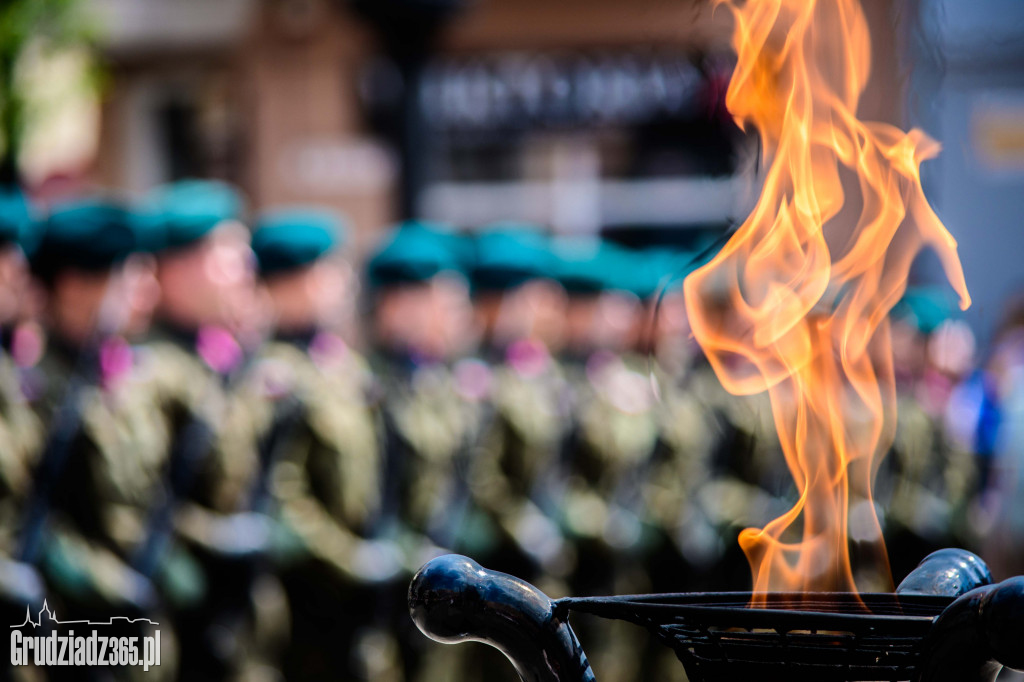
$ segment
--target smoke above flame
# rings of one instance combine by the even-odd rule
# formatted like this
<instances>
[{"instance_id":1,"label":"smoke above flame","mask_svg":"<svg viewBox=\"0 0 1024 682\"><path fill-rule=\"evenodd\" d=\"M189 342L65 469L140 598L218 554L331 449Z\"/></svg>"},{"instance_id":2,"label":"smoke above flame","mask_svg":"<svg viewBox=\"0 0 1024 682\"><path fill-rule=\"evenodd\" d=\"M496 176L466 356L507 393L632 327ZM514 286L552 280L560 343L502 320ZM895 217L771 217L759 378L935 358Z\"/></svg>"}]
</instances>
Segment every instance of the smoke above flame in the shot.
<instances>
[{"instance_id":1,"label":"smoke above flame","mask_svg":"<svg viewBox=\"0 0 1024 682\"><path fill-rule=\"evenodd\" d=\"M761 529L744 529L739 540L753 571L754 591L857 591L856 581L891 585L886 551L870 493L879 460L893 441L896 403L888 313L904 292L911 263L922 248L934 249L964 310L971 304L954 241L927 202L920 183L919 164L938 153L939 145L918 129L905 132L887 123L858 120L856 111L870 72L870 41L866 18L857 0L724 0L735 16L733 43L739 59L727 93L726 105L741 127L757 129L763 144L763 190L751 214L712 261L686 278L684 289L693 332L725 388L738 395L768 392L778 436L800 497L790 510ZM870 521L858 520L857 580L851 563L850 504L869 511Z\"/></svg>"}]
</instances>

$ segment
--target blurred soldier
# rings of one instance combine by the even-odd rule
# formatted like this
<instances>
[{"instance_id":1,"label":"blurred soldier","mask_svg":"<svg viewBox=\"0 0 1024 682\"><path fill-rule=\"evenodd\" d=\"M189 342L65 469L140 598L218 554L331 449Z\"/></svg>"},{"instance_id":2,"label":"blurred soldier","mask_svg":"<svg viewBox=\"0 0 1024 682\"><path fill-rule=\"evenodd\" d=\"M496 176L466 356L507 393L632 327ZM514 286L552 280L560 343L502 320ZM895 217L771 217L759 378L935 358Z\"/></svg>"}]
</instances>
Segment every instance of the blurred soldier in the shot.
<instances>
[{"instance_id":1,"label":"blurred soldier","mask_svg":"<svg viewBox=\"0 0 1024 682\"><path fill-rule=\"evenodd\" d=\"M409 370L418 365L451 364L474 346L476 334L473 324L465 272L471 252L469 243L443 225L418 222L401 224L371 259L368 268L373 323L372 336L380 360L384 361L384 369Z\"/></svg>"},{"instance_id":2,"label":"blurred soldier","mask_svg":"<svg viewBox=\"0 0 1024 682\"><path fill-rule=\"evenodd\" d=\"M653 407L654 398L646 360L633 355L639 300L628 288L625 275L640 265L632 255L605 243L587 254L562 254L561 280L570 294L570 337L570 358L569 375L574 394L573 419L577 432L569 455L572 476L565 500L565 522L578 541L603 555L620 556L640 541L637 513L638 478L652 453L656 435ZM574 589L589 593L600 587L613 589L610 564L602 561L579 564L585 574L577 574Z\"/></svg>"},{"instance_id":3,"label":"blurred soldier","mask_svg":"<svg viewBox=\"0 0 1024 682\"><path fill-rule=\"evenodd\" d=\"M891 326L894 368L897 384L897 428L891 452L881 465L876 485L883 507L887 509L885 535L888 544L894 577L905 575L925 556L939 548L968 544L972 541L967 532L966 513L977 478L972 453L945 434L942 421L944 406L935 393L934 368L929 357L939 348L930 342L933 336L951 316L953 309L941 291L910 287L893 311Z\"/></svg>"},{"instance_id":4,"label":"blurred soldier","mask_svg":"<svg viewBox=\"0 0 1024 682\"><path fill-rule=\"evenodd\" d=\"M682 283L692 267L693 254L650 250L638 254L639 263L633 268L632 287L645 306L641 332L637 334L641 355L646 356L657 399L655 410L658 438L643 484L643 507L650 537L645 560L652 591L702 590L701 574L711 571L722 554L724 540L712 526L699 499L699 492L713 480L712 451L716 433L714 417L708 407L688 386L694 361L700 352L690 333L682 291Z\"/></svg>"},{"instance_id":5,"label":"blurred soldier","mask_svg":"<svg viewBox=\"0 0 1024 682\"><path fill-rule=\"evenodd\" d=\"M58 206L47 219L31 259L31 268L45 292L46 349L39 362L27 370L27 394L48 430L34 470L32 491L19 530L18 560L40 565L65 620L69 616L93 620L154 615L156 594L149 579L131 568L126 558L138 537L141 512L156 488L159 458L165 450L166 437L141 377L132 348L120 337L129 293L123 275L123 262L137 245L130 213L115 201L91 200ZM161 675L174 674L173 640L169 631L164 634L167 667L161 666ZM135 626L116 635L140 635Z\"/></svg>"},{"instance_id":6,"label":"blurred soldier","mask_svg":"<svg viewBox=\"0 0 1024 682\"><path fill-rule=\"evenodd\" d=\"M468 471L473 503L461 536L461 550L488 566L534 581L550 593L566 593L565 579L572 567L572 551L556 522L564 477L561 466L568 411L568 386L554 358L563 336L566 295L554 279L554 259L538 225L503 223L486 227L476 240L476 255L470 271L474 300L483 339L481 353L487 360L491 380L485 422ZM461 662L460 679L474 680L506 669L489 650L466 651Z\"/></svg>"},{"instance_id":7,"label":"blurred soldier","mask_svg":"<svg viewBox=\"0 0 1024 682\"><path fill-rule=\"evenodd\" d=\"M383 419L385 426L385 490L380 534L385 537L404 537L405 550L420 564L441 547L458 550L470 502L470 492L466 472L478 439L491 383L491 372L483 362L462 356L473 343L472 313L464 273L464 242L442 227L408 222L400 226L370 260L368 270L372 298L374 333L377 349L378 374L384 391ZM415 662L424 640L410 629L402 591L393 593L389 610L401 632L407 671L421 666ZM455 665L452 658L462 654L432 648L417 679L435 679Z\"/></svg>"},{"instance_id":8,"label":"blurred soldier","mask_svg":"<svg viewBox=\"0 0 1024 682\"><path fill-rule=\"evenodd\" d=\"M293 614L293 633L284 672L291 679L401 679L395 643L383 631L367 629L376 626L378 585L392 579L405 585L412 573L403 571L395 544L371 538L382 505L381 442L372 379L367 363L341 338L338 324L351 291L350 271L338 253L345 237L340 220L327 210L285 208L262 216L253 237L253 248L271 306L275 339L263 347L253 367L250 389L262 395L269 408L261 431L261 467L266 495L273 495L280 517L296 542L283 578Z\"/></svg>"},{"instance_id":9,"label":"blurred soldier","mask_svg":"<svg viewBox=\"0 0 1024 682\"><path fill-rule=\"evenodd\" d=\"M189 564L189 556L195 556L202 566L204 598L180 603L176 616L182 633L182 674L199 679L223 679L247 675L270 666L287 630L287 611L281 587L258 568L270 548L273 528L266 516L246 508L259 473L258 440L260 402L236 388L262 321L255 290L255 276L248 229L241 223L242 201L232 188L216 181L181 181L154 191L146 207L160 239L156 254L156 275L161 295L145 360L155 389L160 413L171 438L163 493L153 505L134 564L146 574ZM179 570L195 579L195 571Z\"/></svg>"},{"instance_id":10,"label":"blurred soldier","mask_svg":"<svg viewBox=\"0 0 1024 682\"><path fill-rule=\"evenodd\" d=\"M44 587L39 573L30 566L15 559L18 546L17 532L32 484L32 475L45 433L44 426L34 413L23 392L22 367L34 365L41 350L41 331L33 320L30 327L22 318L30 287L28 268L24 250L37 230L29 203L18 188L8 188L0 192L0 614L14 624L26 604L38 605L43 597Z\"/></svg>"},{"instance_id":11,"label":"blurred soldier","mask_svg":"<svg viewBox=\"0 0 1024 682\"><path fill-rule=\"evenodd\" d=\"M1012 302L997 335L987 369L998 378L996 382L999 398L998 439L989 484L981 493L979 504L984 544L985 554L990 560L997 575L1016 575L1024 573L1024 306L1020 299Z\"/></svg>"},{"instance_id":12,"label":"blurred soldier","mask_svg":"<svg viewBox=\"0 0 1024 682\"><path fill-rule=\"evenodd\" d=\"M700 561L700 569L694 579L707 590L722 590L750 580L750 571L737 540L740 531L781 515L796 498L796 492L781 449L767 395L737 396L725 390L707 361L701 356L683 389L701 403L701 408L709 414L712 425L712 449L709 460L708 479L697 489L696 508L687 520L697 526L684 526L689 533L689 549Z\"/></svg>"},{"instance_id":13,"label":"blurred soldier","mask_svg":"<svg viewBox=\"0 0 1024 682\"><path fill-rule=\"evenodd\" d=\"M636 365L645 366L656 399L653 407L657 436L652 453L640 473L640 499L635 510L643 525L643 542L638 552L645 568L646 590L658 592L696 591L703 588L699 576L713 568L713 561L719 558L723 541L710 525L698 502L699 491L711 481L711 456L715 424L707 408L684 386L697 349L689 330L681 286L693 255L649 249L638 252L623 284L640 299L643 309L638 318ZM653 638L647 638L638 679L685 680L677 660Z\"/></svg>"},{"instance_id":14,"label":"blurred soldier","mask_svg":"<svg viewBox=\"0 0 1024 682\"><path fill-rule=\"evenodd\" d=\"M543 344L548 351L558 353L564 344L567 298L565 292L554 278L556 261L547 238L542 234L540 226L527 223L499 223L484 227L475 244L475 256L470 273L473 291L473 302L481 332L481 344L485 357L501 363L509 347L521 339L530 339Z\"/></svg>"},{"instance_id":15,"label":"blurred soldier","mask_svg":"<svg viewBox=\"0 0 1024 682\"><path fill-rule=\"evenodd\" d=\"M580 240L555 241L553 248L558 261L556 278L569 295L566 317L565 344L563 356L568 363L581 369L596 351L622 352L634 345L639 307L636 296L625 289L626 269L633 267L624 251L601 240Z\"/></svg>"},{"instance_id":16,"label":"blurred soldier","mask_svg":"<svg viewBox=\"0 0 1024 682\"><path fill-rule=\"evenodd\" d=\"M570 579L574 594L635 593L648 589L643 563L645 532L643 520L642 485L657 439L654 399L647 361L633 354L641 305L627 278L640 264L632 254L605 242L592 245L573 244L560 250L560 280L570 294L569 341L566 371L572 386L572 434L566 444L568 476L561 512L562 523L578 554L577 567ZM595 623L592 639L599 642L599 664L610 679L638 679L637 659L627 652L642 646L642 635L612 623Z\"/></svg>"},{"instance_id":17,"label":"blurred soldier","mask_svg":"<svg viewBox=\"0 0 1024 682\"><path fill-rule=\"evenodd\" d=\"M39 348L26 348L26 338L21 339L20 348L15 348L20 309L29 289L29 272L22 244L30 238L35 224L29 204L19 189L9 189L0 193L0 551L6 557L11 557L18 512L31 484L31 470L43 436L41 423L36 419L23 394L18 364L33 364Z\"/></svg>"},{"instance_id":18,"label":"blurred soldier","mask_svg":"<svg viewBox=\"0 0 1024 682\"><path fill-rule=\"evenodd\" d=\"M696 498L684 525L687 533L689 549L701 568L693 578L700 589L713 590L729 589L750 579L749 567L737 541L738 533L746 527L762 525L766 520L782 515L796 500L796 491L779 443L770 402L766 393L750 396L733 395L726 390L706 358L697 353L689 371L680 379L682 390L698 402L711 422L711 452L707 468L707 479L696 491ZM712 292L708 306L713 308L721 326L731 324L735 308L725 283L720 281L720 286ZM715 243L700 255L697 262L705 261L719 244Z\"/></svg>"},{"instance_id":19,"label":"blurred soldier","mask_svg":"<svg viewBox=\"0 0 1024 682\"><path fill-rule=\"evenodd\" d=\"M636 350L625 356L627 365L647 377L655 398L651 409L656 435L652 450L636 475L639 480L639 500L632 505L642 525L642 542L633 553L644 563L645 590L666 592L705 589L704 577L720 568L718 564L726 541L721 529L725 524L708 512L721 506L713 495L703 495L706 488L719 486L712 460L717 434L714 414L691 388L693 364L699 350L690 334L681 284L693 266L693 254L654 249L634 252L619 287L635 294L643 307L637 317L639 328L635 335ZM650 639L638 678L679 679L678 666ZM745 491L749 488L741 484L735 487Z\"/></svg>"},{"instance_id":20,"label":"blurred soldier","mask_svg":"<svg viewBox=\"0 0 1024 682\"><path fill-rule=\"evenodd\" d=\"M568 416L568 386L552 352L558 349L566 300L565 293L553 279L555 260L537 226L501 224L488 228L477 238L477 257L471 272L475 303L485 322L485 353L493 362L491 405L494 414L482 439L480 451L472 463L471 480L475 505L486 517L476 518L466 535L467 551L487 565L534 581L566 576L571 567L571 547L564 541L556 520L564 477L562 453ZM548 589L565 592L565 585Z\"/></svg>"},{"instance_id":21,"label":"blurred soldier","mask_svg":"<svg viewBox=\"0 0 1024 682\"><path fill-rule=\"evenodd\" d=\"M371 259L368 269L373 292L375 335L383 362L380 373L385 389L389 445L400 444L402 456L388 471L389 478L397 471L399 476L389 482L402 486L397 509L386 508L385 514L397 511L403 524L443 547L453 548L462 518L451 505L453 495L466 502L465 481L453 475L455 466L461 466L478 432L481 404L490 388L491 374L484 364L459 357L472 343L471 311L463 265L448 233L421 224L402 225L388 244Z\"/></svg>"}]
</instances>

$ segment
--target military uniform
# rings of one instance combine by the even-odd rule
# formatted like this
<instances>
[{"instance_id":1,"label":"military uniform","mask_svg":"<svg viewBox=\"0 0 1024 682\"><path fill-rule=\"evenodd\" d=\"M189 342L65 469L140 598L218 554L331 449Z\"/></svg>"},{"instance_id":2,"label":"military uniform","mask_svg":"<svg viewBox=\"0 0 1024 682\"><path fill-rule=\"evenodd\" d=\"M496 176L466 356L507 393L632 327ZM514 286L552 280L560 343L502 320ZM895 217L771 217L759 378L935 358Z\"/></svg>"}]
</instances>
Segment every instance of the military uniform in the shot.
<instances>
[{"instance_id":1,"label":"military uniform","mask_svg":"<svg viewBox=\"0 0 1024 682\"><path fill-rule=\"evenodd\" d=\"M13 317L0 321L0 431L0 555L10 558L15 550L15 532L20 514L31 484L32 469L43 438L43 425L33 412L24 395L20 364L29 364L34 361L32 348L25 348L29 333L40 342L38 331L25 329L19 331L14 328L18 321ZM24 274L25 264L22 244L30 242L35 223L29 204L22 193L17 190L0 191L0 248L3 258L17 259ZM20 292L2 292L5 298L16 298Z\"/></svg>"},{"instance_id":2,"label":"military uniform","mask_svg":"<svg viewBox=\"0 0 1024 682\"><path fill-rule=\"evenodd\" d=\"M906 349L917 366L897 361L897 420L894 438L890 451L879 467L876 484L876 498L886 511L884 533L894 576L898 578L913 569L921 557L941 548L951 546L971 546L977 543L970 530L966 514L979 478L974 454L944 433L942 415L930 412L923 401L926 385L924 381L927 339L952 314L952 307L940 291L910 287L892 313L894 325L903 325L910 338L911 349Z\"/></svg>"},{"instance_id":3,"label":"military uniform","mask_svg":"<svg viewBox=\"0 0 1024 682\"><path fill-rule=\"evenodd\" d=\"M571 592L578 595L637 593L648 589L642 558L646 539L643 516L642 483L657 438L653 394L644 359L629 354L638 302L634 294L624 289L623 271L633 265L625 251L604 242L595 244L569 243L558 245L556 276L570 296L568 346L560 362L569 385L569 415L564 460L561 503L556 517L576 556L575 567L568 579ZM615 680L636 679L640 673L638 659L629 653L643 647L643 634L613 622L586 619L577 624L584 631L580 638L596 643L595 668L602 677Z\"/></svg>"},{"instance_id":4,"label":"military uniform","mask_svg":"<svg viewBox=\"0 0 1024 682\"><path fill-rule=\"evenodd\" d=\"M406 552L417 564L444 550L461 550L471 514L472 502L468 473L488 413L486 399L491 387L491 371L485 363L473 358L458 359L450 338L410 325L387 326L382 323L394 301L412 304L403 311L424 313L423 325L436 325L439 331L456 321L445 316L466 314L468 299L437 301L437 287L448 278L463 279L466 254L460 238L439 226L413 222L401 225L372 257L367 268L375 312L377 350L372 361L383 394L382 417L384 422L385 486L383 526L400 538ZM408 677L413 680L462 679L466 653L428 646L407 620L404 587L391 593L387 609L399 635Z\"/></svg>"},{"instance_id":5,"label":"military uniform","mask_svg":"<svg viewBox=\"0 0 1024 682\"><path fill-rule=\"evenodd\" d=\"M463 536L463 550L486 565L541 583L555 576L564 578L571 566L571 554L552 515L556 512L563 437L567 414L565 400L566 384L556 363L530 318L535 307L530 286L551 274L551 254L538 226L505 223L486 227L476 239L476 256L469 273L484 332L483 356L487 358L488 393L486 410L488 417L468 472L473 504ZM565 587L553 584L548 589L565 592Z\"/></svg>"},{"instance_id":6,"label":"military uniform","mask_svg":"<svg viewBox=\"0 0 1024 682\"><path fill-rule=\"evenodd\" d=\"M37 457L32 494L19 539L21 560L38 562L65 618L69 615L96 620L116 616L160 618L153 583L131 567L129 557L138 536L142 512L158 482L166 438L139 375L132 348L118 335L118 320L110 315L121 308L118 265L136 245L130 214L119 205L104 201L88 201L59 207L48 218L31 259L33 271L50 289L54 310L43 356L32 366L24 369L25 390L41 422L48 424L44 453ZM58 281L65 268L92 273L101 286L91 329L76 331L87 338L65 336L65 330L72 328L55 306L69 285ZM174 675L174 636L169 627L163 635L161 677ZM140 635L132 626L121 634Z\"/></svg>"},{"instance_id":7,"label":"military uniform","mask_svg":"<svg viewBox=\"0 0 1024 682\"><path fill-rule=\"evenodd\" d=\"M748 527L760 527L769 520L780 516L792 507L798 496L779 441L770 399L766 392L751 396L735 395L726 390L708 360L697 354L681 381L682 390L698 402L710 425L712 439L705 484L697 491L690 517L695 525L691 549L703 567L694 578L701 589L714 590L730 589L751 579L748 563L737 541L739 532ZM714 292L716 305L727 309L731 304L724 290ZM697 266L712 255L706 249L697 261L686 264L686 270Z\"/></svg>"},{"instance_id":8,"label":"military uniform","mask_svg":"<svg viewBox=\"0 0 1024 682\"><path fill-rule=\"evenodd\" d=\"M563 445L566 438L568 386L554 359L543 345L529 340L521 340L509 345L503 362L495 367L490 401L494 416L482 437L480 449L472 464L470 477L475 508L487 515L472 524L466 538L467 552L499 570L540 582L565 577L572 567L574 556L557 522L564 481Z\"/></svg>"},{"instance_id":9,"label":"military uniform","mask_svg":"<svg viewBox=\"0 0 1024 682\"><path fill-rule=\"evenodd\" d=\"M245 387L267 405L259 429L264 468L269 466L269 501L288 538L287 552L279 554L278 565L293 614L291 644L285 658L285 675L298 678L400 679L396 646L381 622L385 586L407 582L409 575L395 541L382 535L382 437L376 385L365 360L316 315L315 305L306 317L276 331L274 340L264 345L254 363ZM315 267L339 267L331 261L343 242L343 226L334 215L322 210L279 209L260 218L252 243L262 278L272 291L279 281L300 278L305 289L312 287Z\"/></svg>"},{"instance_id":10,"label":"military uniform","mask_svg":"<svg viewBox=\"0 0 1024 682\"><path fill-rule=\"evenodd\" d=\"M383 392L389 453L387 465L391 498L384 513L393 515L403 527L450 549L458 537L459 513L465 506L452 507L452 499L466 500L465 461L480 428L481 406L490 386L490 373L485 364L472 359L457 361L448 347L414 329L405 329L392 338L379 339L374 364ZM422 295L425 306L433 306L431 287L440 276L462 277L464 265L456 238L438 227L416 222L401 225L391 239L369 262L369 277L379 307L383 296Z\"/></svg>"},{"instance_id":11,"label":"military uniform","mask_svg":"<svg viewBox=\"0 0 1024 682\"><path fill-rule=\"evenodd\" d=\"M26 199L18 188L0 190L0 265L4 272L0 286L0 299L4 316L0 321L0 616L15 624L27 604L40 605L44 598L44 585L39 572L15 559L18 549L18 532L32 485L33 473L44 436L44 425L35 414L25 396L22 384L22 367L35 361L41 335L37 325L19 325L20 300L25 293L21 286L27 280L28 272L24 249L36 231L37 224ZM29 670L22 675L20 669L8 675L15 679L29 678L38 670Z\"/></svg>"},{"instance_id":12,"label":"military uniform","mask_svg":"<svg viewBox=\"0 0 1024 682\"><path fill-rule=\"evenodd\" d=\"M939 421L922 409L917 399L903 396L898 402L897 430L892 449L879 471L879 487L887 510L885 536L890 548L890 559L895 575L905 575L915 556L926 556L937 549L971 543L966 529L965 517L975 478L973 455L945 438Z\"/></svg>"},{"instance_id":13,"label":"military uniform","mask_svg":"<svg viewBox=\"0 0 1024 682\"><path fill-rule=\"evenodd\" d=\"M182 634L182 671L189 677L217 679L244 677L262 668L274 668L287 634L287 608L282 590L265 564L278 534L270 519L249 506L260 472L258 450L260 428L269 418L264 400L242 388L251 354L228 324L245 322L234 319L199 319L200 314L162 309L141 358L158 413L170 437L163 490L153 503L146 524L146 540L135 561L150 572L167 563L184 566L200 592L197 598L179 602L173 614ZM241 200L230 187L213 181L186 181L156 190L145 205L151 228L160 234L156 249L160 272L169 260L207 258L212 248L240 218ZM178 281L172 284L188 291L163 291L165 301L186 298L220 300L219 282ZM249 256L248 246L229 242L224 249L242 249ZM233 311L218 310L217 317Z\"/></svg>"},{"instance_id":14,"label":"military uniform","mask_svg":"<svg viewBox=\"0 0 1024 682\"><path fill-rule=\"evenodd\" d=\"M20 369L10 355L5 352L0 357L0 439L0 552L9 557L16 547L14 532L17 526L18 518L31 485L31 474L43 437L42 423L32 411L26 401L21 388Z\"/></svg>"}]
</instances>

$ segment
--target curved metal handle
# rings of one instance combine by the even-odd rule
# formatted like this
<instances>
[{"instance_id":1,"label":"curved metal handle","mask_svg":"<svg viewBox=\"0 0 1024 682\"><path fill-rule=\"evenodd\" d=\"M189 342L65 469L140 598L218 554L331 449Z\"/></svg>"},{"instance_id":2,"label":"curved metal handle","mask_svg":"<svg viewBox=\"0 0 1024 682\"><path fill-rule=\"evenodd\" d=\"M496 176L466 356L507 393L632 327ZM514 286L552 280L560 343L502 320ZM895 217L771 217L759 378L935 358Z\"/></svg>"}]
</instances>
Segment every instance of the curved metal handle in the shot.
<instances>
[{"instance_id":1,"label":"curved metal handle","mask_svg":"<svg viewBox=\"0 0 1024 682\"><path fill-rule=\"evenodd\" d=\"M467 641L483 642L500 650L512 663L524 682L594 682L594 676L579 641L565 619L555 612L553 602L542 592L525 581L503 573L488 571L471 559L458 555L446 555L432 560L419 569L411 582L408 599L411 616L422 633L436 641L449 644Z\"/></svg>"},{"instance_id":2,"label":"curved metal handle","mask_svg":"<svg viewBox=\"0 0 1024 682\"><path fill-rule=\"evenodd\" d=\"M994 585L984 586L966 593L949 606L937 620L925 641L918 680L930 682L989 682L994 680L1003 666L1018 669L1024 668L1024 575Z\"/></svg>"},{"instance_id":3,"label":"curved metal handle","mask_svg":"<svg viewBox=\"0 0 1024 682\"><path fill-rule=\"evenodd\" d=\"M897 589L899 594L928 594L958 597L936 621L925 640L921 656L922 663L917 678L918 682L992 682L1002 667L1024 668L1024 577L1012 578L994 586L988 567L980 558L968 551L957 549L943 549L928 555Z\"/></svg>"},{"instance_id":4,"label":"curved metal handle","mask_svg":"<svg viewBox=\"0 0 1024 682\"><path fill-rule=\"evenodd\" d=\"M930 595L958 597L975 588L992 583L992 577L989 569L983 560L973 553L963 549L945 548L934 552L925 557L911 573L904 579L896 590L898 594L921 595Z\"/></svg>"}]
</instances>

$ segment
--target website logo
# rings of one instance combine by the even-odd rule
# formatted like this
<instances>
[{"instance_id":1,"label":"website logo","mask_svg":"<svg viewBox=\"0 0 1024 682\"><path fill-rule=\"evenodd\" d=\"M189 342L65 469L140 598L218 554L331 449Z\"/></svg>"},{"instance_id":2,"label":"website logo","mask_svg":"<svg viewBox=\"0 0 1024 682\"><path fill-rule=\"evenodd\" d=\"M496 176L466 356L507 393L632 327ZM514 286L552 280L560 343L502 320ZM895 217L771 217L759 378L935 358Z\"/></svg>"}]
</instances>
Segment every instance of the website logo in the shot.
<instances>
[{"instance_id":1,"label":"website logo","mask_svg":"<svg viewBox=\"0 0 1024 682\"><path fill-rule=\"evenodd\" d=\"M25 619L21 624L11 625L11 666L142 666L145 671L160 664L160 624L147 618L113 617L106 622L84 620L60 621L45 602L34 621L30 609L27 605ZM118 636L103 628L138 630L138 635Z\"/></svg>"}]
</instances>

